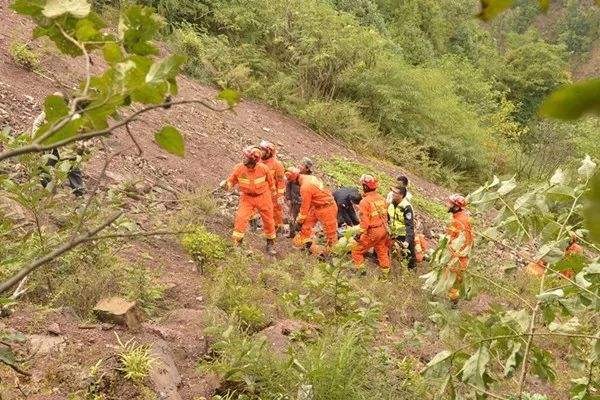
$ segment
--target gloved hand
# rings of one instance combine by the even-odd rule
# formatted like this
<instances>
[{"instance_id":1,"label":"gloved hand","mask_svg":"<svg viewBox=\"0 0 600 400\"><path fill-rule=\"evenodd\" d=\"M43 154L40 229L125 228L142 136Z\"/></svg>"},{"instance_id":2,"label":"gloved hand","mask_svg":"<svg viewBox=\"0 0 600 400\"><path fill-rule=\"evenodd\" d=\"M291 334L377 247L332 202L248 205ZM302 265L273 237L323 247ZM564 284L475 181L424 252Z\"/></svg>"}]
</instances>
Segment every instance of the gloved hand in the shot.
<instances>
[{"instance_id":1,"label":"gloved hand","mask_svg":"<svg viewBox=\"0 0 600 400\"><path fill-rule=\"evenodd\" d=\"M405 241L403 243L402 241L402 246L406 249L409 247L409 243Z\"/></svg>"},{"instance_id":2,"label":"gloved hand","mask_svg":"<svg viewBox=\"0 0 600 400\"><path fill-rule=\"evenodd\" d=\"M228 184L227 180L224 180L220 182L219 185L220 188L226 188Z\"/></svg>"}]
</instances>

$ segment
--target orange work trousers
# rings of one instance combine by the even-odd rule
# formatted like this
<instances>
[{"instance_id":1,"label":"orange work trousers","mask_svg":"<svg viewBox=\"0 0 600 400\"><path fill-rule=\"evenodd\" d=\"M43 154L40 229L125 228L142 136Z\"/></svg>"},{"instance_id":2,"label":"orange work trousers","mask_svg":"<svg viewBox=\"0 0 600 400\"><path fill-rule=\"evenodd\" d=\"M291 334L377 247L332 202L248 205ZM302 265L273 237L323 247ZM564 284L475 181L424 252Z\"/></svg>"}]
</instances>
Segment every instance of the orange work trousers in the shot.
<instances>
[{"instance_id":1,"label":"orange work trousers","mask_svg":"<svg viewBox=\"0 0 600 400\"><path fill-rule=\"evenodd\" d=\"M283 225L283 210L282 206L278 203L278 197L274 197L272 198L273 206L273 215L275 227L278 228Z\"/></svg>"},{"instance_id":2,"label":"orange work trousers","mask_svg":"<svg viewBox=\"0 0 600 400\"><path fill-rule=\"evenodd\" d=\"M361 268L364 263L364 253L373 247L377 255L379 267L382 269L386 270L390 268L391 264L389 253L389 236L385 226L382 225L377 227L372 227L362 234L359 239L356 246L351 251L352 260L357 268Z\"/></svg>"},{"instance_id":3,"label":"orange work trousers","mask_svg":"<svg viewBox=\"0 0 600 400\"><path fill-rule=\"evenodd\" d=\"M294 240L294 244L299 247L311 241L313 234L313 230L318 221L321 223L325 234L328 246L333 246L337 241L337 230L338 226L337 217L337 205L333 203L329 205L317 208L312 208L309 212L301 227L300 232Z\"/></svg>"},{"instance_id":4,"label":"orange work trousers","mask_svg":"<svg viewBox=\"0 0 600 400\"><path fill-rule=\"evenodd\" d=\"M460 296L460 287L462 283L463 279L464 272L467 268L469 263L469 257L458 257L458 265L453 266L448 270L456 274L456 279L453 286L448 293L448 298L453 301L457 301Z\"/></svg>"},{"instance_id":5,"label":"orange work trousers","mask_svg":"<svg viewBox=\"0 0 600 400\"><path fill-rule=\"evenodd\" d=\"M273 215L273 205L271 193L267 191L259 195L255 196L241 193L238 209L235 218L233 236L234 240L241 240L244 236L250 221L256 212L262 217L263 229L264 236L268 239L273 239L276 237L274 220Z\"/></svg>"}]
</instances>

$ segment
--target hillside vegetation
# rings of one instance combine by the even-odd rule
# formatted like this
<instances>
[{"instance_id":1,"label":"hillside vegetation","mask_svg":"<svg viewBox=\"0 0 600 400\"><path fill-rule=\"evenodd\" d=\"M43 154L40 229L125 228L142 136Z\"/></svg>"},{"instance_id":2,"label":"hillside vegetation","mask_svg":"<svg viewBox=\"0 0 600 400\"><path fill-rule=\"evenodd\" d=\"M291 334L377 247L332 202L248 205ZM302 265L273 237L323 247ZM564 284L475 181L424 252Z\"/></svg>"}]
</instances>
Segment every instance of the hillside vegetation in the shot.
<instances>
[{"instance_id":1,"label":"hillside vegetation","mask_svg":"<svg viewBox=\"0 0 600 400\"><path fill-rule=\"evenodd\" d=\"M246 95L259 98L300 118L322 134L335 137L446 184L482 182L480 177L514 172L526 179L541 177L558 166L568 164L586 153L599 154L595 135L599 130L598 119L591 119L572 125L539 120L535 114L542 98L558 86L571 81L571 67L584 58L599 37L600 13L591 3L571 0L553 2L547 18L540 15L536 1L519 1L516 7L487 27L473 17L477 2L470 0L435 1L427 0L388 1L382 0L231 1L209 0L147 0L168 22L167 38L173 51L188 55L187 73L206 82L237 89Z\"/></svg>"}]
</instances>

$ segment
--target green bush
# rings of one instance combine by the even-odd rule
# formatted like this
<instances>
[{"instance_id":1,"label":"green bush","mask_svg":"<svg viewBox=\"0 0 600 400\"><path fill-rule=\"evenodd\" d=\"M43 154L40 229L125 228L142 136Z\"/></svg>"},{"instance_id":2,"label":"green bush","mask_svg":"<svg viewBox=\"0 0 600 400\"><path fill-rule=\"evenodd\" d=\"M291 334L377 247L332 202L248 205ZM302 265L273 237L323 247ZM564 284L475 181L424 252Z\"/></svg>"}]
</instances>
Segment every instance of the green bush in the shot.
<instances>
[{"instance_id":1,"label":"green bush","mask_svg":"<svg viewBox=\"0 0 600 400\"><path fill-rule=\"evenodd\" d=\"M227 243L222 237L217 234L209 232L204 226L197 226L192 233L184 234L181 240L181 243L183 247L193 258L198 264L201 269L205 264L210 264L225 257L228 247Z\"/></svg>"},{"instance_id":2,"label":"green bush","mask_svg":"<svg viewBox=\"0 0 600 400\"><path fill-rule=\"evenodd\" d=\"M19 42L12 42L9 48L9 53L14 62L20 66L28 70L34 70L38 68L39 64L39 56L33 51L30 48L27 44Z\"/></svg>"},{"instance_id":3,"label":"green bush","mask_svg":"<svg viewBox=\"0 0 600 400\"><path fill-rule=\"evenodd\" d=\"M244 328L253 332L258 331L266 327L271 320L272 309L268 306L270 302L267 290L253 282L249 275L247 262L242 255L234 255L228 259L219 270L212 271L206 284L206 291L209 295L210 303L224 311L229 315L237 318Z\"/></svg>"}]
</instances>

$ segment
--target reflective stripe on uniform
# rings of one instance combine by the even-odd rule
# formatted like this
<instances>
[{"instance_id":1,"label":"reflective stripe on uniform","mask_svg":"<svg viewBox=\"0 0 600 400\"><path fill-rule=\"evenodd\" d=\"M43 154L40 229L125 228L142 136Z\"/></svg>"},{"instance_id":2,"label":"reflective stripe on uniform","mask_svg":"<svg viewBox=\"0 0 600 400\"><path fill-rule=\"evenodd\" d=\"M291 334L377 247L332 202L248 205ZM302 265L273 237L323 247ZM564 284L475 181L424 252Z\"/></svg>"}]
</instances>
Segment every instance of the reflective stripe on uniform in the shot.
<instances>
[{"instance_id":1,"label":"reflective stripe on uniform","mask_svg":"<svg viewBox=\"0 0 600 400\"><path fill-rule=\"evenodd\" d=\"M262 183L266 181L266 176L264 176L254 179L254 184L256 185Z\"/></svg>"},{"instance_id":2,"label":"reflective stripe on uniform","mask_svg":"<svg viewBox=\"0 0 600 400\"><path fill-rule=\"evenodd\" d=\"M244 237L244 233L236 231L233 231L232 236L237 239L240 239Z\"/></svg>"},{"instance_id":3,"label":"reflective stripe on uniform","mask_svg":"<svg viewBox=\"0 0 600 400\"><path fill-rule=\"evenodd\" d=\"M281 188L282 189L278 189L277 192L279 194L283 194L285 193L285 189Z\"/></svg>"}]
</instances>

